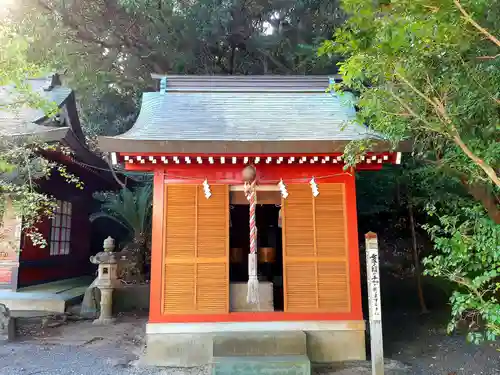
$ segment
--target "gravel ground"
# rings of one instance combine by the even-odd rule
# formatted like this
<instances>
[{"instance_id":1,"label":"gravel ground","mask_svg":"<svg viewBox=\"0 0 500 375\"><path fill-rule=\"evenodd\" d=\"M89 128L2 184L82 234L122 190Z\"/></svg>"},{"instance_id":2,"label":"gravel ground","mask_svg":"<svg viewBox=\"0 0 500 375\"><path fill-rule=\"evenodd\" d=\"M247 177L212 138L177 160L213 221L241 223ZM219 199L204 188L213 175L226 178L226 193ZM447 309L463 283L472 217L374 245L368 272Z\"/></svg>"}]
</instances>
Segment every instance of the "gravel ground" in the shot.
<instances>
[{"instance_id":1,"label":"gravel ground","mask_svg":"<svg viewBox=\"0 0 500 375\"><path fill-rule=\"evenodd\" d=\"M384 327L384 346L387 357L400 361L411 366L413 375L500 375L500 342L486 344L479 346L467 343L462 335L447 336L445 329L448 316L448 312L434 313L430 315L421 316L414 313L397 313L386 316Z\"/></svg>"},{"instance_id":2,"label":"gravel ground","mask_svg":"<svg viewBox=\"0 0 500 375\"><path fill-rule=\"evenodd\" d=\"M425 343L417 346L410 344L403 349L400 353L391 358L408 363L411 367L414 375L500 375L500 352L498 351L499 345L489 344L479 347L465 343L463 337L445 337L440 336L428 338Z\"/></svg>"},{"instance_id":3,"label":"gravel ground","mask_svg":"<svg viewBox=\"0 0 500 375\"><path fill-rule=\"evenodd\" d=\"M129 362L136 359L136 355L129 355L122 350L115 347L84 348L72 346L25 343L0 345L0 375L7 375L125 375L182 375L186 374L195 375L209 374L202 369L192 369L188 373L183 369L170 369L140 368L129 366Z\"/></svg>"},{"instance_id":4,"label":"gravel ground","mask_svg":"<svg viewBox=\"0 0 500 375\"><path fill-rule=\"evenodd\" d=\"M108 327L96 327L87 322L71 323L65 326L44 331L28 326L23 327L25 337L20 342L5 344L0 343L0 375L203 375L208 374L208 370L203 368L187 369L173 369L141 368L134 365L142 349L145 317L124 317L118 324ZM484 345L480 347L466 344L462 336L445 336L441 323L414 315L397 314L396 316L387 316L386 331L384 335L386 356L411 366L410 375L500 375L500 343ZM371 372L366 368L359 368L355 371L328 372L329 375L367 375Z\"/></svg>"}]
</instances>

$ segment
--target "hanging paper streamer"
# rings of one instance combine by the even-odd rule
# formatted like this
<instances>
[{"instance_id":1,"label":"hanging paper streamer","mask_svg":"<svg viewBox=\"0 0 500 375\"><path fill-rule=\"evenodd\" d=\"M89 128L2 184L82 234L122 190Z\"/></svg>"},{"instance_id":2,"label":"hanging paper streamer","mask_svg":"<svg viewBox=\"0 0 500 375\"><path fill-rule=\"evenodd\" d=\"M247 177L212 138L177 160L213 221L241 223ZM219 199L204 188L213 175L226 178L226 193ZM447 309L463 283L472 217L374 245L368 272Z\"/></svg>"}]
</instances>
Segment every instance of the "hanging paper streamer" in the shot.
<instances>
[{"instance_id":1,"label":"hanging paper streamer","mask_svg":"<svg viewBox=\"0 0 500 375\"><path fill-rule=\"evenodd\" d=\"M314 177L310 180L310 184L312 191L312 193L314 197L317 197L319 194L318 186L317 185Z\"/></svg>"},{"instance_id":2,"label":"hanging paper streamer","mask_svg":"<svg viewBox=\"0 0 500 375\"><path fill-rule=\"evenodd\" d=\"M212 194L210 188L209 184L206 178L203 183L203 188L205 196L208 200L210 198Z\"/></svg>"},{"instance_id":3,"label":"hanging paper streamer","mask_svg":"<svg viewBox=\"0 0 500 375\"><path fill-rule=\"evenodd\" d=\"M279 190L280 188L281 196L284 198L282 199L286 199L288 196L289 195L285 185L282 179L280 179L280 182L278 184Z\"/></svg>"}]
</instances>

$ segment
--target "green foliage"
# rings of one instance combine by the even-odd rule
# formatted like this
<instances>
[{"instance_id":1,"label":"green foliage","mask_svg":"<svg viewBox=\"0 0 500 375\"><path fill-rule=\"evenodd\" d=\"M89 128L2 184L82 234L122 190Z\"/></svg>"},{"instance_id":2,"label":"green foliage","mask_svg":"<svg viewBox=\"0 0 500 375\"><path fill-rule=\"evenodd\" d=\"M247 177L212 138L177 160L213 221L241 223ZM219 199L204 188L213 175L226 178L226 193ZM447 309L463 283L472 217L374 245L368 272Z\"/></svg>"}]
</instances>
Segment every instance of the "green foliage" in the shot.
<instances>
[{"instance_id":1,"label":"green foliage","mask_svg":"<svg viewBox=\"0 0 500 375\"><path fill-rule=\"evenodd\" d=\"M126 188L117 193L109 192L95 194L94 197L101 202L101 212L93 216L94 219L105 217L113 219L129 230L132 239L138 242L144 243L151 230L152 187L151 183L146 185L137 187L132 190Z\"/></svg>"},{"instance_id":2,"label":"green foliage","mask_svg":"<svg viewBox=\"0 0 500 375\"><path fill-rule=\"evenodd\" d=\"M334 30L345 19L337 1L309 0L206 0L184 1L162 0L20 0L11 13L12 23L8 26L17 33L31 38L30 61L48 63L55 69L65 73L65 84L75 89L79 96L78 101L82 107L82 117L85 129L88 135L101 134L114 135L128 129L135 119L140 94L146 89L153 89L150 73L222 75L235 74L325 74L335 70L335 61L315 55L316 46L323 40L330 37Z\"/></svg>"},{"instance_id":3,"label":"green foliage","mask_svg":"<svg viewBox=\"0 0 500 375\"><path fill-rule=\"evenodd\" d=\"M62 147L39 142L35 139L24 139L16 140L9 137L0 137L0 202L8 198L12 200L16 214L23 218L22 227L34 245L44 248L47 244L46 240L38 231L36 224L40 223L44 218L52 217L57 206L55 199L51 196L39 191L38 186L39 181L50 178L54 173L58 173L65 181L79 189L84 189L84 183L76 176L68 171L66 166L48 159L44 156L44 152L52 152L56 150L69 155L70 151Z\"/></svg>"},{"instance_id":4,"label":"green foliage","mask_svg":"<svg viewBox=\"0 0 500 375\"><path fill-rule=\"evenodd\" d=\"M385 135L394 143L410 138L415 142L415 151L419 157L446 165L462 175L470 182L477 181L499 187L498 171L500 160L499 126L500 114L498 110L500 103L500 47L475 28L463 15L453 1L407 0L391 2L378 6L374 2L363 0L344 0L343 7L350 17L344 26L337 31L333 40L323 44L320 54L341 53L348 57L339 65L344 82L337 89L349 88L359 93L359 120ZM499 0L478 1L468 0L463 5L479 24L490 30L500 31Z\"/></svg>"},{"instance_id":5,"label":"green foliage","mask_svg":"<svg viewBox=\"0 0 500 375\"><path fill-rule=\"evenodd\" d=\"M443 277L457 284L459 288L454 292L451 299L452 311L452 321L449 327L449 331L454 330L462 320L466 320L469 324L470 331L468 337L472 342L478 343L485 339L493 341L500 337L500 226L489 219L480 205L472 204L468 200L460 199L443 208L429 207L429 214L438 215L439 225L431 225L425 226L434 242L438 254L427 257L424 261L429 275Z\"/></svg>"},{"instance_id":6,"label":"green foliage","mask_svg":"<svg viewBox=\"0 0 500 375\"><path fill-rule=\"evenodd\" d=\"M11 199L17 214L23 218L23 228L34 244L41 247L46 247L46 240L38 231L36 226L43 218L52 216L56 207L54 198L38 191L37 182L42 179L48 178L55 170L68 182L79 188L83 188L83 183L75 176L67 171L66 166L50 161L44 157L44 153L58 150L64 153L70 153L66 149L41 142L33 137L12 137L8 134L0 134L0 205L3 207L7 198ZM0 52L0 86L6 86L11 88L0 102L0 110L12 112L15 116L16 110L25 107L40 109L49 117L57 112L57 106L43 99L39 94L32 91L26 79L39 76L46 70L28 61L27 54L30 48L30 41L14 33L4 24L0 28L0 38L2 45Z\"/></svg>"},{"instance_id":7,"label":"green foliage","mask_svg":"<svg viewBox=\"0 0 500 375\"><path fill-rule=\"evenodd\" d=\"M33 63L28 60L28 52L30 48L30 40L20 36L15 33L5 24L0 25L0 40L2 43L2 47L0 51L0 86L12 85L13 89L12 94L8 102L0 101L0 110L10 110L25 106L42 109L48 114L54 114L57 109L53 104L46 101L38 94L33 92L26 79L40 76L44 73L44 69L39 65Z\"/></svg>"},{"instance_id":8,"label":"green foliage","mask_svg":"<svg viewBox=\"0 0 500 375\"><path fill-rule=\"evenodd\" d=\"M498 282L500 247L499 169L500 164L500 41L491 33L500 31L500 2L496 0L402 0L379 3L366 0L343 0L342 5L349 18L342 28L336 31L333 40L325 42L320 50L321 55L342 54L346 59L339 64L343 82L334 88L340 92L347 89L358 94L358 121L383 134L395 145L404 140L412 140L414 165L399 176L400 181L411 188L413 203L428 211L427 229L434 243L435 253L426 259L425 264L430 275L447 279L456 284L456 290L451 299L453 319L449 328L455 328L464 315L481 321L481 329L471 325L469 337L473 342L498 337L500 313ZM351 143L346 149L346 160L355 165L359 155L367 151L369 143Z\"/></svg>"}]
</instances>

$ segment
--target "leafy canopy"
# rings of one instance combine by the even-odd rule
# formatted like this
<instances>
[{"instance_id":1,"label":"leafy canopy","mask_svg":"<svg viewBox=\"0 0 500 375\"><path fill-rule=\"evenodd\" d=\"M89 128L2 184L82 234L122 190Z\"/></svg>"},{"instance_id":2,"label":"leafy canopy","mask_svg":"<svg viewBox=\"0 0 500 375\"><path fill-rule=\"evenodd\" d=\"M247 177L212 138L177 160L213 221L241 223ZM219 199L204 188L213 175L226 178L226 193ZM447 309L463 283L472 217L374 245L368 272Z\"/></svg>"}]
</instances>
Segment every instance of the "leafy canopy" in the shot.
<instances>
[{"instance_id":1,"label":"leafy canopy","mask_svg":"<svg viewBox=\"0 0 500 375\"><path fill-rule=\"evenodd\" d=\"M75 185L79 188L83 188L83 183L75 176L68 172L65 166L45 158L44 153L56 150L66 153L70 151L55 145L49 145L42 142L33 137L13 138L7 129L6 133L0 132L0 220L2 220L8 199L12 203L17 215L23 218L23 228L33 243L42 247L46 247L46 240L38 231L36 225L45 217L53 215L56 205L54 198L37 190L37 183L40 179L47 178L56 170L66 181ZM43 66L34 64L29 61L27 54L30 47L30 41L15 34L3 23L0 27L0 38L2 45L0 52L0 86L4 86L0 102L0 111L10 111L15 115L16 111L24 107L42 109L50 118L57 110L57 106L45 100L37 93L33 92L26 79L40 76L47 71Z\"/></svg>"},{"instance_id":2,"label":"leafy canopy","mask_svg":"<svg viewBox=\"0 0 500 375\"><path fill-rule=\"evenodd\" d=\"M358 93L359 121L384 134L395 143L408 139L413 141L413 156L418 166L409 171L414 200L428 211L427 229L434 243L435 253L426 259L427 272L431 275L445 278L456 284L456 290L452 298L452 330L463 318L485 324L471 325L470 339L476 342L485 339L493 340L499 336L500 308L499 292L500 256L500 180L500 42L497 35L500 31L500 0L404 0L376 2L367 0L343 0L342 5L349 19L335 34L333 39L323 44L319 54L342 54L346 59L339 64L344 81L335 88L340 91L348 89ZM369 149L365 143L351 143L346 151L350 161L355 163L358 155Z\"/></svg>"},{"instance_id":3,"label":"leafy canopy","mask_svg":"<svg viewBox=\"0 0 500 375\"><path fill-rule=\"evenodd\" d=\"M158 0L20 0L11 12L12 22L9 26L17 33L34 39L29 55L30 61L48 63L59 71L65 73L66 84L76 90L82 110L83 122L88 134L116 134L128 129L135 118L141 92L154 87L149 74L154 73L211 75L216 74L326 74L335 69L335 62L315 54L316 47L323 40L327 39L344 19L337 0L326 1L322 0L196 0L192 1Z\"/></svg>"},{"instance_id":4,"label":"leafy canopy","mask_svg":"<svg viewBox=\"0 0 500 375\"><path fill-rule=\"evenodd\" d=\"M348 58L339 65L344 80L341 86L359 91L360 120L386 135L395 142L410 138L415 142L415 151L418 156L456 171L469 181L479 181L500 188L498 172L500 165L500 110L500 43L495 37L491 38L471 23L476 22L486 29L500 31L500 2L496 0L469 0L461 2L450 0L415 0L387 1L382 4L364 0L345 0L342 5L350 17L344 26L337 31L333 40L327 42L322 46L321 53L342 53ZM468 9L465 17L461 9Z\"/></svg>"}]
</instances>

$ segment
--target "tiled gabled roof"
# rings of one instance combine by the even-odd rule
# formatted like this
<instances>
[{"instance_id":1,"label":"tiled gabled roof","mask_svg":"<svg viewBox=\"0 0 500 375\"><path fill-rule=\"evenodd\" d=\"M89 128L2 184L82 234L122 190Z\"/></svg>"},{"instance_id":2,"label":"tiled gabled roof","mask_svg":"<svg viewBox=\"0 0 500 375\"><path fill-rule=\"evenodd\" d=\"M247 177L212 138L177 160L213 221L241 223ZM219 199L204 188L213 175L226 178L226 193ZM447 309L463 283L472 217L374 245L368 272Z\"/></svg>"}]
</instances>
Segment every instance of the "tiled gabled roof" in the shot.
<instances>
[{"instance_id":1,"label":"tiled gabled roof","mask_svg":"<svg viewBox=\"0 0 500 375\"><path fill-rule=\"evenodd\" d=\"M0 111L0 136L40 136L47 140L56 140L62 138L69 128L65 127L47 126L41 124L46 116L42 110L25 107L10 109L6 109L6 105L11 105L16 95L13 86L4 86L0 88L0 103L3 107ZM56 103L60 108L73 91L71 89L60 86L51 86L50 79L30 79L28 82L34 92L39 93L45 100Z\"/></svg>"},{"instance_id":2,"label":"tiled gabled roof","mask_svg":"<svg viewBox=\"0 0 500 375\"><path fill-rule=\"evenodd\" d=\"M274 76L256 77L189 77L175 76L166 78L160 86L165 91L144 93L140 113L135 124L127 133L114 137L103 137L100 142L103 149L107 151L122 151L125 146L129 151L146 152L155 144L154 152L191 152L190 147L197 143L222 143L226 144L292 142L335 142L344 144L352 140L370 139L385 140L382 136L371 131L365 126L356 122L356 115L353 103L349 95L341 96L331 92L326 92L330 81L327 76L278 77ZM144 147L139 146L139 142L143 142Z\"/></svg>"},{"instance_id":3,"label":"tiled gabled roof","mask_svg":"<svg viewBox=\"0 0 500 375\"><path fill-rule=\"evenodd\" d=\"M313 94L295 93L171 93L154 93L144 93L140 114L132 129L116 138L126 139L157 140L264 141L297 140L350 140L376 136L365 127L355 122L355 112L352 104L330 93L317 93Z\"/></svg>"}]
</instances>

